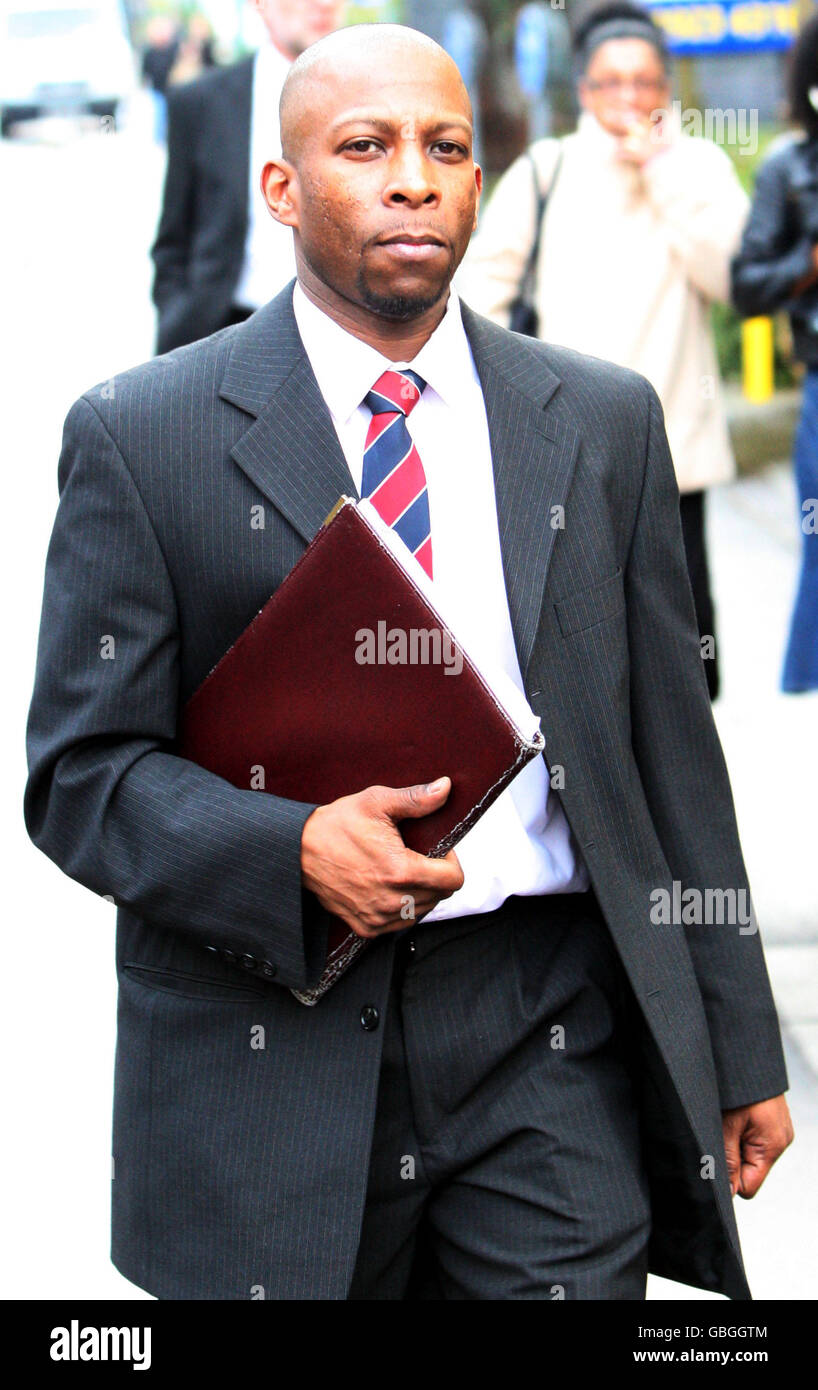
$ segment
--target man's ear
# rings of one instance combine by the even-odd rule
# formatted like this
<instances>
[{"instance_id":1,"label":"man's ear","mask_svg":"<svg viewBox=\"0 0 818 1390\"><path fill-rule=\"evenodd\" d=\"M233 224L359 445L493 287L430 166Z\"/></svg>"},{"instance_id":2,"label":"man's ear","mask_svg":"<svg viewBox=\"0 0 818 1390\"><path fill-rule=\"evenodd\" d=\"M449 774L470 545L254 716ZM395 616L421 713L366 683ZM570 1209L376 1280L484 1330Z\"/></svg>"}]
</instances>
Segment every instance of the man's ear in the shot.
<instances>
[{"instance_id":1,"label":"man's ear","mask_svg":"<svg viewBox=\"0 0 818 1390\"><path fill-rule=\"evenodd\" d=\"M483 176L481 166L475 164L474 169L475 175L476 197L474 220L472 231L477 230L480 204L483 187Z\"/></svg>"},{"instance_id":2,"label":"man's ear","mask_svg":"<svg viewBox=\"0 0 818 1390\"><path fill-rule=\"evenodd\" d=\"M297 229L298 225L297 198L297 176L294 166L283 158L270 161L263 167L260 183L261 190L272 216L282 224Z\"/></svg>"}]
</instances>

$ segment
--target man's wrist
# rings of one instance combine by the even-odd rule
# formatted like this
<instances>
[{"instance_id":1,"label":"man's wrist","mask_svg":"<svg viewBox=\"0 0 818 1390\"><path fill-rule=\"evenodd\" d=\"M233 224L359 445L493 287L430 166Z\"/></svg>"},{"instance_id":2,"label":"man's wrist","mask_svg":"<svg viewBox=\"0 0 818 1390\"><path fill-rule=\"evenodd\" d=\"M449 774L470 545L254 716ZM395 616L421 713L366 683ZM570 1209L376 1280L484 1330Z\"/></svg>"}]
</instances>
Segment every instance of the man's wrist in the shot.
<instances>
[{"instance_id":1,"label":"man's wrist","mask_svg":"<svg viewBox=\"0 0 818 1390\"><path fill-rule=\"evenodd\" d=\"M302 882L305 888L314 891L312 884L310 871L316 850L315 838L316 834L316 817L321 810L321 806L316 806L307 817L302 826L300 841L300 862Z\"/></svg>"}]
</instances>

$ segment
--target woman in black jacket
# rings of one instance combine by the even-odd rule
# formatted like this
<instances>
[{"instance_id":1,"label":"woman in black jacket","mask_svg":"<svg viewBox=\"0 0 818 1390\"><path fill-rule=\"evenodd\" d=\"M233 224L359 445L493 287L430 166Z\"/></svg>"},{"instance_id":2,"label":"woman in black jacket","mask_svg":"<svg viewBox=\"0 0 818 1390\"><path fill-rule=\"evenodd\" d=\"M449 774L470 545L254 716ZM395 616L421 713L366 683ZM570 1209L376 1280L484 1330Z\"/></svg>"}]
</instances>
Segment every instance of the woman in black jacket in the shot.
<instances>
[{"instance_id":1,"label":"woman in black jacket","mask_svg":"<svg viewBox=\"0 0 818 1390\"><path fill-rule=\"evenodd\" d=\"M753 204L740 250L732 264L732 293L735 306L743 316L766 315L785 307L790 314L795 354L806 366L801 413L794 442L794 461L800 504L799 518L802 535L802 565L781 681L783 691L796 692L818 689L818 15L805 24L794 47L791 74L791 116L803 133L775 149L759 170Z\"/></svg>"}]
</instances>

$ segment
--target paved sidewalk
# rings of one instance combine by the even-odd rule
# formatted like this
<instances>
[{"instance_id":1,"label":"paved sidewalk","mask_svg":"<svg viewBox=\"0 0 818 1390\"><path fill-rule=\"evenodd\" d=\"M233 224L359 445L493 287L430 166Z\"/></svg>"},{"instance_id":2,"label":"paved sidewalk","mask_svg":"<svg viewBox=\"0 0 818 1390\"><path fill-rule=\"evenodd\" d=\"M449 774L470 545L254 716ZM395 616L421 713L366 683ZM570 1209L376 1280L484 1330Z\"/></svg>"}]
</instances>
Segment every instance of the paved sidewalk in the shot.
<instances>
[{"instance_id":1,"label":"paved sidewalk","mask_svg":"<svg viewBox=\"0 0 818 1390\"><path fill-rule=\"evenodd\" d=\"M818 1224L818 1189L813 1176L818 1147L818 845L815 794L818 783L818 693L784 696L778 686L798 568L799 542L796 494L789 463L780 463L709 493L707 519L717 612L717 635L722 666L722 693L713 707L730 771L746 862L784 1035L791 1087L788 1096L797 1139L773 1170L759 1195L749 1203L736 1198L736 1210L750 1285L755 1299L810 1300L818 1295L814 1242ZM711 1297L667 1281L651 1278L648 1297L682 1299Z\"/></svg>"}]
</instances>

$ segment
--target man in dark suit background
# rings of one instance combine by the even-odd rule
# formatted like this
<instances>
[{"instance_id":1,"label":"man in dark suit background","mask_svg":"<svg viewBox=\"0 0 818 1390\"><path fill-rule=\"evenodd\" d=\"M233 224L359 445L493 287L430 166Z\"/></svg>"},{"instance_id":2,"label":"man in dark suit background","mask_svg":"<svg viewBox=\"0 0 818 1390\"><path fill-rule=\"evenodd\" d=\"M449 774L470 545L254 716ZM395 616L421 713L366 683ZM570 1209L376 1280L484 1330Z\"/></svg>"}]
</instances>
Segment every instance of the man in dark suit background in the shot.
<instances>
[{"instance_id":1,"label":"man in dark suit background","mask_svg":"<svg viewBox=\"0 0 818 1390\"><path fill-rule=\"evenodd\" d=\"M167 161L161 215L152 253L155 267L153 299L158 311L157 352L162 353L194 341L232 323L238 323L272 297L295 273L291 237L269 222L258 186L262 164L278 150L278 100L289 66L306 47L342 24L346 0L253 0L269 40L253 56L168 91Z\"/></svg>"},{"instance_id":2,"label":"man in dark suit background","mask_svg":"<svg viewBox=\"0 0 818 1390\"><path fill-rule=\"evenodd\" d=\"M363 26L324 39L292 69L282 112L285 157L265 166L264 195L275 218L294 232L299 281L252 318L85 394L69 412L60 467L61 501L49 555L29 742L28 827L34 841L72 876L116 900L119 1000L114 1119L113 1260L126 1276L161 1298L643 1298L647 1269L742 1299L748 1296L730 1195L752 1196L791 1136L782 1048L757 930L746 914L697 912L695 894L742 902L748 890L725 765L710 709L681 537L675 479L656 393L635 373L506 332L475 315L448 290L475 223L481 178L471 159L470 106L455 66L431 40L395 26ZM405 422L425 467L436 586L461 586L543 725L548 745L445 861L429 861L405 849L396 824L444 801L449 784L365 790L321 808L249 790L229 786L176 754L179 708L291 569L340 493L362 491L368 392L384 370L404 376L410 365L421 381ZM367 951L313 1009L292 997L321 976L331 915L371 940ZM401 909L409 895L419 920L408 931Z\"/></svg>"}]
</instances>

